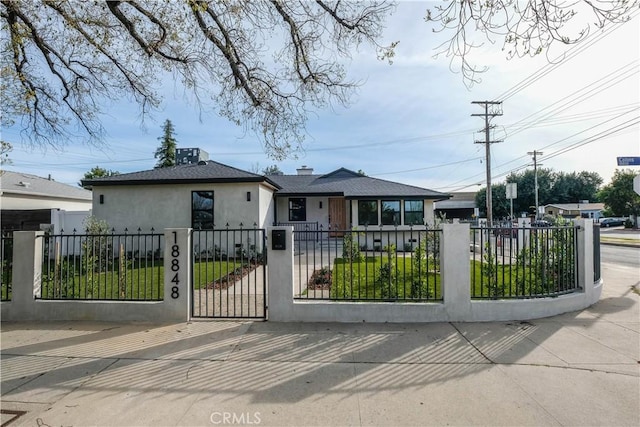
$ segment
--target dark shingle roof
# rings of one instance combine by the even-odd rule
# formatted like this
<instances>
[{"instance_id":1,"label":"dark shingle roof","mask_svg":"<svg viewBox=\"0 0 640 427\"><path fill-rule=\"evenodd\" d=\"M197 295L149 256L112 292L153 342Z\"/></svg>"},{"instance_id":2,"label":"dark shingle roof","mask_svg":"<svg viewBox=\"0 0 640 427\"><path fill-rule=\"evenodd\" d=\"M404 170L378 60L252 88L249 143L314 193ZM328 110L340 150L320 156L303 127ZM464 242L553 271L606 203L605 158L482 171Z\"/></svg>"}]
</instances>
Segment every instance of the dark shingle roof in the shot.
<instances>
[{"instance_id":1,"label":"dark shingle roof","mask_svg":"<svg viewBox=\"0 0 640 427\"><path fill-rule=\"evenodd\" d=\"M240 182L261 182L266 181L273 185L273 183L269 178L226 165L213 161L208 161L205 163L179 165L171 167L155 169L87 180L83 180L83 185L95 186L108 185L136 185L151 184L174 183L217 183Z\"/></svg>"},{"instance_id":2,"label":"dark shingle roof","mask_svg":"<svg viewBox=\"0 0 640 427\"><path fill-rule=\"evenodd\" d=\"M58 198L74 199L84 201L91 201L92 197L91 191L76 187L33 175L24 173L8 171L4 170L0 177L0 190L5 193Z\"/></svg>"},{"instance_id":3,"label":"dark shingle roof","mask_svg":"<svg viewBox=\"0 0 640 427\"><path fill-rule=\"evenodd\" d=\"M347 198L362 198L367 197L378 198L391 197L418 198L442 200L448 199L451 195L419 187L364 176L344 168L339 169L326 175L276 175L269 177L281 187L276 196L310 195L323 196L330 195L343 196Z\"/></svg>"}]
</instances>

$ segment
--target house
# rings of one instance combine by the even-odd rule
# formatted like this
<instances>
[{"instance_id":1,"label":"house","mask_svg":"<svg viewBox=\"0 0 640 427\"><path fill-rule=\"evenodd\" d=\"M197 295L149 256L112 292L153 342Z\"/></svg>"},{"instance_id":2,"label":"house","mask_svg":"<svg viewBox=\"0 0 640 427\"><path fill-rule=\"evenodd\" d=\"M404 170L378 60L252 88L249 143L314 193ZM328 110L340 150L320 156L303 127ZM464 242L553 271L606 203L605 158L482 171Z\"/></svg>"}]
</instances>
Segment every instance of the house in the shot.
<instances>
[{"instance_id":1,"label":"house","mask_svg":"<svg viewBox=\"0 0 640 427\"><path fill-rule=\"evenodd\" d=\"M93 179L83 181L83 185L91 185L93 189L93 216L104 220L118 232L140 230L147 232L152 228L159 231L165 228L184 228L205 229L231 227L253 227L264 228L273 222L273 194L279 187L269 178L212 161L199 162Z\"/></svg>"},{"instance_id":2,"label":"house","mask_svg":"<svg viewBox=\"0 0 640 427\"><path fill-rule=\"evenodd\" d=\"M436 201L434 205L435 215L439 217L445 217L449 219L459 219L468 220L479 217L479 210L475 203L476 192L456 192L451 194L451 198L447 200Z\"/></svg>"},{"instance_id":3,"label":"house","mask_svg":"<svg viewBox=\"0 0 640 427\"><path fill-rule=\"evenodd\" d=\"M91 191L54 181L50 177L44 178L29 174L4 170L0 174L0 202L2 230L14 230L33 231L45 228L58 234L62 229L66 230L80 229L85 218L89 215L92 204L92 196Z\"/></svg>"},{"instance_id":4,"label":"house","mask_svg":"<svg viewBox=\"0 0 640 427\"><path fill-rule=\"evenodd\" d=\"M567 218L590 218L596 221L603 217L602 212L604 208L604 203L590 203L587 201L582 201L578 203L558 204L549 204L544 207L544 213L554 216L561 216Z\"/></svg>"},{"instance_id":5,"label":"house","mask_svg":"<svg viewBox=\"0 0 640 427\"><path fill-rule=\"evenodd\" d=\"M297 175L274 175L269 177L280 187L274 195L275 205L275 212L274 222L278 224L308 224L321 227L326 230L338 230L372 228L387 229L402 228L434 222L434 201L447 199L450 195L422 188L365 176L344 168L320 175L313 174L313 169L304 166L297 170Z\"/></svg>"},{"instance_id":6,"label":"house","mask_svg":"<svg viewBox=\"0 0 640 427\"><path fill-rule=\"evenodd\" d=\"M434 222L433 201L447 199L449 195L422 188L364 176L352 171L342 168L327 174L315 175L312 168L300 168L297 175L259 175L209 160L195 163L82 181L84 185L91 185L93 189L93 215L104 220L118 231L140 229L147 231L152 228L189 227L196 229L251 227L264 228L273 224L312 224L329 229L344 229L363 227L393 228Z\"/></svg>"}]
</instances>

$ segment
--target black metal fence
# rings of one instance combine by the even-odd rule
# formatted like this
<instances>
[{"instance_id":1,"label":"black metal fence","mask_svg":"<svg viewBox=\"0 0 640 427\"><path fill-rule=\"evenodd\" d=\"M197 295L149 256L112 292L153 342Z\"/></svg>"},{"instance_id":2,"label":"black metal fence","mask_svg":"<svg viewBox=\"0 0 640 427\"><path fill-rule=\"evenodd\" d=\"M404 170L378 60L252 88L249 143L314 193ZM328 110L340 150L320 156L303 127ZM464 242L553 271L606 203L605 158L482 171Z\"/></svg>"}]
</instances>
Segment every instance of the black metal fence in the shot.
<instances>
[{"instance_id":1,"label":"black metal fence","mask_svg":"<svg viewBox=\"0 0 640 427\"><path fill-rule=\"evenodd\" d=\"M300 240L297 245L294 277L295 281L294 298L299 299L350 301L436 301L443 300L440 277L440 248L441 230L415 227L407 230L317 230L312 239ZM294 230L294 241L296 233L313 233L307 230L301 231Z\"/></svg>"},{"instance_id":2,"label":"black metal fence","mask_svg":"<svg viewBox=\"0 0 640 427\"><path fill-rule=\"evenodd\" d=\"M137 233L127 234L74 234L46 235L39 237L43 239L42 285L39 299L54 300L105 300L156 301L163 300L164 286L163 251L164 234L142 233L139 229Z\"/></svg>"},{"instance_id":3,"label":"black metal fence","mask_svg":"<svg viewBox=\"0 0 640 427\"><path fill-rule=\"evenodd\" d=\"M551 297L573 292L578 289L577 226L551 226L547 227L519 228L515 227L472 227L471 297L479 299L498 299Z\"/></svg>"},{"instance_id":4,"label":"black metal fence","mask_svg":"<svg viewBox=\"0 0 640 427\"><path fill-rule=\"evenodd\" d=\"M12 283L13 261L13 236L11 232L2 232L0 239L0 258L1 262L0 281L0 301L10 301L12 296Z\"/></svg>"},{"instance_id":5,"label":"black metal fence","mask_svg":"<svg viewBox=\"0 0 640 427\"><path fill-rule=\"evenodd\" d=\"M321 231L321 225L317 222L278 222L273 225L280 226L292 226L294 229L294 241L312 241L318 237L317 231Z\"/></svg>"},{"instance_id":6,"label":"black metal fence","mask_svg":"<svg viewBox=\"0 0 640 427\"><path fill-rule=\"evenodd\" d=\"M194 230L192 236L193 255L192 316L198 318L266 318L266 256L265 229L254 228L250 229L243 228L235 229Z\"/></svg>"}]
</instances>

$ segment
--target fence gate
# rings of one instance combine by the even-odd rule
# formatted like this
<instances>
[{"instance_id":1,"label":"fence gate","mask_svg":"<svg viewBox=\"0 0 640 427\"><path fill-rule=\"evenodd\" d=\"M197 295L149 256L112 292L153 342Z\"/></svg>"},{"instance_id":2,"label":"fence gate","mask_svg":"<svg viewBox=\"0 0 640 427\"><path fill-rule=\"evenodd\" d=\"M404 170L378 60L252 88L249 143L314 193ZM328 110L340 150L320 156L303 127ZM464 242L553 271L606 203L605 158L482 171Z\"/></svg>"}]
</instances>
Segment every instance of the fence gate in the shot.
<instances>
[{"instance_id":1,"label":"fence gate","mask_svg":"<svg viewBox=\"0 0 640 427\"><path fill-rule=\"evenodd\" d=\"M267 291L266 268L266 234L264 229L232 229L227 228L208 230L194 230L192 238L193 259L192 318L243 318L266 319L266 295Z\"/></svg>"}]
</instances>

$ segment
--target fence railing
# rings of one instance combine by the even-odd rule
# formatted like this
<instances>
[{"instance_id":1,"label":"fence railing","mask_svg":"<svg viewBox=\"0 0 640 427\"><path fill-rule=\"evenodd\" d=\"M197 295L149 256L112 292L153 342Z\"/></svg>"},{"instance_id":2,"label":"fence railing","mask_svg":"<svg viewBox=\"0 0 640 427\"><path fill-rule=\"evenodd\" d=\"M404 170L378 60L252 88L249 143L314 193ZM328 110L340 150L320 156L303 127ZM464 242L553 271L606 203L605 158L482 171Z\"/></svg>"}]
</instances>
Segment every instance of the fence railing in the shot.
<instances>
[{"instance_id":1,"label":"fence railing","mask_svg":"<svg viewBox=\"0 0 640 427\"><path fill-rule=\"evenodd\" d=\"M0 236L0 260L1 264L0 279L0 301L10 301L12 294L13 252L13 238L12 233L7 233L3 232Z\"/></svg>"},{"instance_id":2,"label":"fence railing","mask_svg":"<svg viewBox=\"0 0 640 427\"><path fill-rule=\"evenodd\" d=\"M442 292L440 278L440 246L441 230L421 228L405 230L344 230L294 231L294 241L296 233L314 234L312 239L298 241L294 272L294 298L299 299L350 301L433 301L442 300Z\"/></svg>"},{"instance_id":3,"label":"fence railing","mask_svg":"<svg viewBox=\"0 0 640 427\"><path fill-rule=\"evenodd\" d=\"M305 241L309 240L313 241L318 236L317 231L321 230L321 225L317 222L278 222L273 225L280 226L292 226L294 229L294 241Z\"/></svg>"},{"instance_id":4,"label":"fence railing","mask_svg":"<svg viewBox=\"0 0 640 427\"><path fill-rule=\"evenodd\" d=\"M192 298L191 316L199 318L205 317L216 318L264 318L266 314L266 269L262 268L266 262L265 240L266 234L264 229L259 229L255 228L200 230L193 230L192 237L193 255Z\"/></svg>"},{"instance_id":5,"label":"fence railing","mask_svg":"<svg viewBox=\"0 0 640 427\"><path fill-rule=\"evenodd\" d=\"M478 299L498 299L551 297L576 291L578 284L577 226L559 226L557 227L535 227L529 228L507 227L472 227L471 234L473 255L471 261L471 297Z\"/></svg>"},{"instance_id":6,"label":"fence railing","mask_svg":"<svg viewBox=\"0 0 640 427\"><path fill-rule=\"evenodd\" d=\"M138 301L163 301L164 285L163 252L164 235L152 233L146 234L139 232L130 234L72 234L46 235L39 237L43 239L42 274L42 284L38 299L51 300L69 299L76 300L115 300Z\"/></svg>"}]
</instances>

